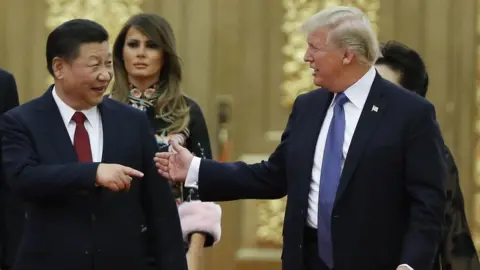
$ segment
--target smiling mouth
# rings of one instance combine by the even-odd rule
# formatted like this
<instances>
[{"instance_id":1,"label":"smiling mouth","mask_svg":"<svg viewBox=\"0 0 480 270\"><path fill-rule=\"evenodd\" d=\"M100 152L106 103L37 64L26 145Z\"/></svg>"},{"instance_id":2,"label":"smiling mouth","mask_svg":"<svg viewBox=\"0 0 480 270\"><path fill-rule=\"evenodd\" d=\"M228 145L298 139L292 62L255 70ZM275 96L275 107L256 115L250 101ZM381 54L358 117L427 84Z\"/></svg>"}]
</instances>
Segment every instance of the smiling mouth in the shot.
<instances>
[{"instance_id":1,"label":"smiling mouth","mask_svg":"<svg viewBox=\"0 0 480 270\"><path fill-rule=\"evenodd\" d=\"M98 92L102 92L105 91L106 87L92 87L91 89L94 91Z\"/></svg>"}]
</instances>

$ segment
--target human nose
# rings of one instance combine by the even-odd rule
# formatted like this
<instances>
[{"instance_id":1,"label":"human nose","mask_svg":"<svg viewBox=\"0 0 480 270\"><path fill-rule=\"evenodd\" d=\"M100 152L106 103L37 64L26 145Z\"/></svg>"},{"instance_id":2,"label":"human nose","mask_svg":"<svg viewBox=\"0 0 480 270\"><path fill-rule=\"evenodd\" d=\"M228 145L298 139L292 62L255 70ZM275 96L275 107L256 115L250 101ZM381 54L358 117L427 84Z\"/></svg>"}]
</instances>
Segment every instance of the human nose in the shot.
<instances>
[{"instance_id":1,"label":"human nose","mask_svg":"<svg viewBox=\"0 0 480 270\"><path fill-rule=\"evenodd\" d=\"M113 75L112 75L113 73L111 68L104 68L106 69L102 70L98 76L98 80L103 81L110 81L112 79Z\"/></svg>"}]
</instances>

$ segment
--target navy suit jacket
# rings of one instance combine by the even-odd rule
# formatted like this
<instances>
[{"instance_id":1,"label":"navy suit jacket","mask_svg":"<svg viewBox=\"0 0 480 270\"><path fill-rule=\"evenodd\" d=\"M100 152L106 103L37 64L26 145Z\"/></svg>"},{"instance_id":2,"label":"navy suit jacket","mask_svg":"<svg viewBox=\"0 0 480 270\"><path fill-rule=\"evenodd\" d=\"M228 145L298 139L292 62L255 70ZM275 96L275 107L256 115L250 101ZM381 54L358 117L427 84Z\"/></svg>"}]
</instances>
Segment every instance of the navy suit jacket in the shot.
<instances>
[{"instance_id":1,"label":"navy suit jacket","mask_svg":"<svg viewBox=\"0 0 480 270\"><path fill-rule=\"evenodd\" d=\"M75 270L98 269L102 270L187 269L184 249L178 212L168 182L159 176L153 162L156 144L146 115L135 109L108 98L99 105L103 126L103 163L115 163L131 167L144 173L143 179L134 179L129 192L115 192L95 186L98 163L79 163L76 154L50 89L43 96L14 109L4 115L2 128L3 138L3 162L9 185L14 192L19 194L27 203L27 215L24 233L13 269L20 270Z\"/></svg>"},{"instance_id":2,"label":"navy suit jacket","mask_svg":"<svg viewBox=\"0 0 480 270\"><path fill-rule=\"evenodd\" d=\"M374 81L357 125L344 165L332 215L332 235L335 269L394 269L405 262L416 270L426 270L431 268L440 238L445 205L444 183L446 176L442 138L435 117L434 107L426 100L385 80L377 75ZM201 160L198 183L201 200L268 199L280 198L288 195L284 224L283 270L298 270L303 263L303 243L314 154L319 133L328 107L334 95L324 88L298 96L279 145L266 162L250 165L241 162L225 164L207 160ZM371 109L377 107L377 111Z\"/></svg>"},{"instance_id":3,"label":"navy suit jacket","mask_svg":"<svg viewBox=\"0 0 480 270\"><path fill-rule=\"evenodd\" d=\"M0 165L0 265L11 265L13 259L15 254L22 231L24 214L22 201L11 194L6 183L1 164ZM17 88L14 76L10 73L0 68L0 115L19 105L19 101ZM0 152L0 162L2 160L1 150Z\"/></svg>"}]
</instances>

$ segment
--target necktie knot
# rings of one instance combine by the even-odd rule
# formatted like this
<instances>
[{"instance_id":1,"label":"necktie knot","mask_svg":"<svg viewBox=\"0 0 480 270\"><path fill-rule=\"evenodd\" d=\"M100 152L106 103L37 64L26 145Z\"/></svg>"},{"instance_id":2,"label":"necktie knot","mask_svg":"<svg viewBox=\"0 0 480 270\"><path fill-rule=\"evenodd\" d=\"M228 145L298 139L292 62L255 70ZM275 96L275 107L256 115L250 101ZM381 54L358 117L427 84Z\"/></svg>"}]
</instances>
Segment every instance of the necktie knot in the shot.
<instances>
[{"instance_id":1,"label":"necktie knot","mask_svg":"<svg viewBox=\"0 0 480 270\"><path fill-rule=\"evenodd\" d=\"M348 101L348 97L343 93L345 92L340 92L342 93L337 93L335 97L335 105L342 106Z\"/></svg>"},{"instance_id":2,"label":"necktie knot","mask_svg":"<svg viewBox=\"0 0 480 270\"><path fill-rule=\"evenodd\" d=\"M84 123L86 119L86 117L84 113L80 112L75 112L73 116L72 115L72 120L77 124L84 124Z\"/></svg>"}]
</instances>

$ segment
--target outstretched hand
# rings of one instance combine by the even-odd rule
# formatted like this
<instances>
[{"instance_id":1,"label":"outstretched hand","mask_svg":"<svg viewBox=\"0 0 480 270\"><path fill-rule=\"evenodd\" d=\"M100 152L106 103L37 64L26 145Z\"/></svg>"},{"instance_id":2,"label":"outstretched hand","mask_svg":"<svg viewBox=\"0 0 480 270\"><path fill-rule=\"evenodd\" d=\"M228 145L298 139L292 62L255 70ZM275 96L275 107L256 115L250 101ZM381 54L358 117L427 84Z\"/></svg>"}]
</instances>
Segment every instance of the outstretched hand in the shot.
<instances>
[{"instance_id":1,"label":"outstretched hand","mask_svg":"<svg viewBox=\"0 0 480 270\"><path fill-rule=\"evenodd\" d=\"M171 140L171 145L174 152L160 152L155 154L154 160L159 173L164 177L171 181L178 182L185 182L187 175L193 156L188 150L180 145L177 140Z\"/></svg>"}]
</instances>

